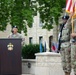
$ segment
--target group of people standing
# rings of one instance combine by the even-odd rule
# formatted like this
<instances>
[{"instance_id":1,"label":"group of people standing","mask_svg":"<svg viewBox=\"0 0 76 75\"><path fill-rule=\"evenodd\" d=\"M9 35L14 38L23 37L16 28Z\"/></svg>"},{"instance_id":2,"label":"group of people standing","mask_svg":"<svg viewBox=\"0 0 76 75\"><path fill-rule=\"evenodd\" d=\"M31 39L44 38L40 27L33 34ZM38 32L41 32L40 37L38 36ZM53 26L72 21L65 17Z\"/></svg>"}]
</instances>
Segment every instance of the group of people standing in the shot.
<instances>
[{"instance_id":1,"label":"group of people standing","mask_svg":"<svg viewBox=\"0 0 76 75\"><path fill-rule=\"evenodd\" d=\"M61 38L60 41L61 41L61 46L60 46L61 48L60 48L60 54L61 54L62 65L65 75L70 75L71 74L71 71L73 69L74 70L74 75L76 75L76 21L75 20L73 21L74 27L73 27L74 29L72 30L72 21L71 21L73 16L73 13L71 13L70 15L66 15L62 17L63 23L61 24L60 29L62 29L62 31L61 31ZM74 31L72 32L72 31Z\"/></svg>"}]
</instances>

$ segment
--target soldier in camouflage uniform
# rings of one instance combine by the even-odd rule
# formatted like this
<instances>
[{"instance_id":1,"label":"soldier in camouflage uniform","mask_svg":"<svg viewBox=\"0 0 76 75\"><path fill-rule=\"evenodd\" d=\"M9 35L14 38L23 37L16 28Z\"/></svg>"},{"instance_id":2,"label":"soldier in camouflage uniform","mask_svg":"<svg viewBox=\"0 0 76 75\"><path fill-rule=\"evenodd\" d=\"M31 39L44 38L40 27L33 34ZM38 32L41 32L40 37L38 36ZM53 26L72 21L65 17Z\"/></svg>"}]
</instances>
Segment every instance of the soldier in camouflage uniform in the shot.
<instances>
[{"instance_id":1,"label":"soldier in camouflage uniform","mask_svg":"<svg viewBox=\"0 0 76 75\"><path fill-rule=\"evenodd\" d=\"M25 43L24 41L26 40L20 35L22 34L18 33L18 27L16 26L15 25L12 29L12 34L9 35L8 38L21 38L22 40L22 45L26 44Z\"/></svg>"},{"instance_id":2,"label":"soldier in camouflage uniform","mask_svg":"<svg viewBox=\"0 0 76 75\"><path fill-rule=\"evenodd\" d=\"M76 19L74 22L74 32L71 33L71 38L72 36L71 43L71 64L74 71L74 75L76 75Z\"/></svg>"},{"instance_id":3,"label":"soldier in camouflage uniform","mask_svg":"<svg viewBox=\"0 0 76 75\"><path fill-rule=\"evenodd\" d=\"M14 26L12 29L12 34L9 35L8 38L22 38L21 34L17 32L19 31L18 30L17 26Z\"/></svg>"},{"instance_id":4,"label":"soldier in camouflage uniform","mask_svg":"<svg viewBox=\"0 0 76 75\"><path fill-rule=\"evenodd\" d=\"M60 39L61 43L61 47L60 52L61 54L62 66L65 73L65 75L70 75L71 71L71 48L70 39L70 35L71 31L70 33L71 29L71 15L70 17L66 15L67 16L64 16L62 17L63 23L62 25L64 25L62 31L61 41Z\"/></svg>"}]
</instances>

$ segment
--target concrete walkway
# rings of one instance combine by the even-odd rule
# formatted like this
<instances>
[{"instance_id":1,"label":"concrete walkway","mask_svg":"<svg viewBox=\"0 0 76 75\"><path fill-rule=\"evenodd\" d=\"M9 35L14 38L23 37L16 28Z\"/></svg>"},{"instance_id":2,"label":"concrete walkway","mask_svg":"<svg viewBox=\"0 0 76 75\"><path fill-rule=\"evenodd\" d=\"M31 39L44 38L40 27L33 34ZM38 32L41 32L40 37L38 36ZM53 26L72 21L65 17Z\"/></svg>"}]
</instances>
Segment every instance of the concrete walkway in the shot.
<instances>
[{"instance_id":1,"label":"concrete walkway","mask_svg":"<svg viewBox=\"0 0 76 75\"><path fill-rule=\"evenodd\" d=\"M32 74L21 74L24 75L34 75Z\"/></svg>"}]
</instances>

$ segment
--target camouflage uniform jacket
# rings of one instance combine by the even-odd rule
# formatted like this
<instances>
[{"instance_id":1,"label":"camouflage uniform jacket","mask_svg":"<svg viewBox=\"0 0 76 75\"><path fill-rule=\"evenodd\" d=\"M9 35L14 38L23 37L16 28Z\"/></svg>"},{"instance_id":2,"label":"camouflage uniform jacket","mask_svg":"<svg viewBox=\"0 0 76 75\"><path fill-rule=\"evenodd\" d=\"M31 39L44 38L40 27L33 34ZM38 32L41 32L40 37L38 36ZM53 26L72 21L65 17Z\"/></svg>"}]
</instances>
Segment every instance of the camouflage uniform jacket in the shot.
<instances>
[{"instance_id":1,"label":"camouflage uniform jacket","mask_svg":"<svg viewBox=\"0 0 76 75\"><path fill-rule=\"evenodd\" d=\"M14 34L13 33L9 35L8 38L22 38L21 34L18 33Z\"/></svg>"},{"instance_id":2,"label":"camouflage uniform jacket","mask_svg":"<svg viewBox=\"0 0 76 75\"><path fill-rule=\"evenodd\" d=\"M71 27L71 20L70 17L64 26L62 31L62 35L61 40L64 40L66 42L61 43L61 47L68 47L70 44L70 39Z\"/></svg>"}]
</instances>

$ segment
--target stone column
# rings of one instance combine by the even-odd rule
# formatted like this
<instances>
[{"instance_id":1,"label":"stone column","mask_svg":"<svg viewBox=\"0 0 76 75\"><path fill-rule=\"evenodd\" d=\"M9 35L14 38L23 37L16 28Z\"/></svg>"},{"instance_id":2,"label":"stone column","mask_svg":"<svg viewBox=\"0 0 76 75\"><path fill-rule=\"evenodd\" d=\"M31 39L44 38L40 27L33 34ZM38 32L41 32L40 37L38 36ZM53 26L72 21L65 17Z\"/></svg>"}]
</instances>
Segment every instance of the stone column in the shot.
<instances>
[{"instance_id":1,"label":"stone column","mask_svg":"<svg viewBox=\"0 0 76 75\"><path fill-rule=\"evenodd\" d=\"M64 75L64 73L62 69L61 62L60 54L51 52L45 52L43 53L39 53L35 54L36 56L36 64L35 71L35 75Z\"/></svg>"}]
</instances>

